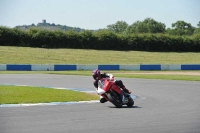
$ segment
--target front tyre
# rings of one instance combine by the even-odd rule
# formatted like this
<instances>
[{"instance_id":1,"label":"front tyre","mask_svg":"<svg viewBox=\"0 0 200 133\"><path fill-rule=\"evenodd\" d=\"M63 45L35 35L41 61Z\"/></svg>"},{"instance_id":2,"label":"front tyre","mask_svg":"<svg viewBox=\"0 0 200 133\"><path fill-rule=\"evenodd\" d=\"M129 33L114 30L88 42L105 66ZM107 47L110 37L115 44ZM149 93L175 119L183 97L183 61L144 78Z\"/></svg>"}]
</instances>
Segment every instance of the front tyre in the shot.
<instances>
[{"instance_id":1,"label":"front tyre","mask_svg":"<svg viewBox=\"0 0 200 133\"><path fill-rule=\"evenodd\" d=\"M129 107L132 107L134 105L134 101L130 96L128 99L128 103L125 104Z\"/></svg>"},{"instance_id":2,"label":"front tyre","mask_svg":"<svg viewBox=\"0 0 200 133\"><path fill-rule=\"evenodd\" d=\"M107 96L110 102L114 104L117 108L121 108L123 104L122 103L120 97L113 91L109 91L111 92L107 93Z\"/></svg>"}]
</instances>

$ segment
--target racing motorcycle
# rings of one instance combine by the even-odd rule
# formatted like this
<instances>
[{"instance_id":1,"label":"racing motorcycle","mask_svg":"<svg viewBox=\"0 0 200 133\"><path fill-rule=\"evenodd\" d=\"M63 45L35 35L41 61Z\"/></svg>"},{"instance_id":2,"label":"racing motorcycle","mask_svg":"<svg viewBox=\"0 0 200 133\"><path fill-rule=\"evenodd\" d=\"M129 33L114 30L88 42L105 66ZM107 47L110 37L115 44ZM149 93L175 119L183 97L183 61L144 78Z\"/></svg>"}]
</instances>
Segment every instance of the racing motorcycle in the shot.
<instances>
[{"instance_id":1,"label":"racing motorcycle","mask_svg":"<svg viewBox=\"0 0 200 133\"><path fill-rule=\"evenodd\" d=\"M115 82L110 80L106 78L102 78L102 79L98 81L98 87L97 91L98 95L100 95L109 101L113 104L118 108L120 108L124 105L128 105L126 106L131 107L134 105L134 101L129 94L126 93L122 90L121 90L119 86L115 84Z\"/></svg>"}]
</instances>

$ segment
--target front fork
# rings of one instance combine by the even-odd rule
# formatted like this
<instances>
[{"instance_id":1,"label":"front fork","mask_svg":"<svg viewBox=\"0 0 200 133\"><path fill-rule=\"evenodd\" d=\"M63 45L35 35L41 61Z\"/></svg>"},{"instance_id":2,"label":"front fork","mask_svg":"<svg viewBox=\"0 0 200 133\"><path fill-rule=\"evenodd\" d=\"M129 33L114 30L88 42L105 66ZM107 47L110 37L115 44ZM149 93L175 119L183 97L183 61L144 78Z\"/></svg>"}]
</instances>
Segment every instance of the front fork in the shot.
<instances>
[{"instance_id":1,"label":"front fork","mask_svg":"<svg viewBox=\"0 0 200 133\"><path fill-rule=\"evenodd\" d=\"M128 94L126 93L122 90L120 94L121 99L123 104L125 104L129 102L128 98Z\"/></svg>"}]
</instances>

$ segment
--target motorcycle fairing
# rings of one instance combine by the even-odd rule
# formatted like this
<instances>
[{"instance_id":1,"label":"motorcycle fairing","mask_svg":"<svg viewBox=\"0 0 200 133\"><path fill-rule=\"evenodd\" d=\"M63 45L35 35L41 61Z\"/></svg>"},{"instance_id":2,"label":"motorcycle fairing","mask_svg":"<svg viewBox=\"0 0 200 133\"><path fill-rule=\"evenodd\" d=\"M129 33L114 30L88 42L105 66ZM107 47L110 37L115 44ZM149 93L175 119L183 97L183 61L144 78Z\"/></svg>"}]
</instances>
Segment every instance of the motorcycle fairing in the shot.
<instances>
[{"instance_id":1,"label":"motorcycle fairing","mask_svg":"<svg viewBox=\"0 0 200 133\"><path fill-rule=\"evenodd\" d=\"M101 95L105 93L105 90L101 89L102 88L98 87L97 92L98 95Z\"/></svg>"},{"instance_id":2,"label":"motorcycle fairing","mask_svg":"<svg viewBox=\"0 0 200 133\"><path fill-rule=\"evenodd\" d=\"M110 90L111 89L118 93L119 94L120 94L122 90L118 87L115 83L108 80L105 80L104 83L104 89L106 92Z\"/></svg>"},{"instance_id":3,"label":"motorcycle fairing","mask_svg":"<svg viewBox=\"0 0 200 133\"><path fill-rule=\"evenodd\" d=\"M104 95L105 93L110 91L111 90L117 93L121 99L122 102L124 102L124 96L121 89L115 84L115 82L109 80L109 79L104 78L100 80L99 79L98 84L97 93L100 95ZM106 100L107 98L107 96L105 95Z\"/></svg>"}]
</instances>

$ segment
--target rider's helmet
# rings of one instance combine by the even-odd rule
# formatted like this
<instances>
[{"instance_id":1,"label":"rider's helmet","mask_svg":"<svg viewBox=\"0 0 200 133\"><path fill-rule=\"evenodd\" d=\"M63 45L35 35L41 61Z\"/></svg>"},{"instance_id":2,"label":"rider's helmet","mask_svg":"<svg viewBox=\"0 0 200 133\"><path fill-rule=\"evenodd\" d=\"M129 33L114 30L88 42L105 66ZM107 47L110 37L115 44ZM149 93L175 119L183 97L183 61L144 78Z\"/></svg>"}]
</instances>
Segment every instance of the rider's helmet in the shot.
<instances>
[{"instance_id":1,"label":"rider's helmet","mask_svg":"<svg viewBox=\"0 0 200 133\"><path fill-rule=\"evenodd\" d=\"M96 69L92 71L92 75L95 80L98 78L99 79L101 78L100 74L101 76L100 70Z\"/></svg>"}]
</instances>

